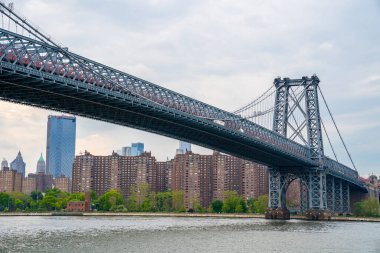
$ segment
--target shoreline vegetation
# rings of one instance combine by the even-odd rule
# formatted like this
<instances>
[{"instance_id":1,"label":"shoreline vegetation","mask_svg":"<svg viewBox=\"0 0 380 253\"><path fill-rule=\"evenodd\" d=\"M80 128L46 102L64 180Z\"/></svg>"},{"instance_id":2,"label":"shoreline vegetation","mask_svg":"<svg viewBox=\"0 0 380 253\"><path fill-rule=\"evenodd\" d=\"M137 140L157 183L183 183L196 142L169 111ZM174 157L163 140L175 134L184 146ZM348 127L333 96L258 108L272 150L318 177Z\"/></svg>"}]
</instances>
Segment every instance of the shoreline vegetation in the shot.
<instances>
[{"instance_id":1,"label":"shoreline vegetation","mask_svg":"<svg viewBox=\"0 0 380 253\"><path fill-rule=\"evenodd\" d=\"M264 219L266 215L262 214L258 214L236 213L232 214L224 213L169 213L137 212L27 212L29 213L21 212L10 212L6 213L0 213L0 217L23 216L39 216L43 217L60 216L67 216L102 217L159 217L200 218L245 218ZM341 216L333 216L330 221L343 221L366 222L380 222L380 218L370 217ZM298 215L291 215L290 220L308 220L306 217Z\"/></svg>"},{"instance_id":2,"label":"shoreline vegetation","mask_svg":"<svg viewBox=\"0 0 380 253\"><path fill-rule=\"evenodd\" d=\"M99 196L94 191L90 192L87 196L92 212L68 212L67 207L69 202L76 202L80 201L85 202L85 193L68 193L55 188L43 192L35 191L28 195L18 192L8 193L0 192L0 216L102 216L156 216L179 217L199 217L254 218L264 218L267 209L268 195L263 195L254 200L253 198L246 200L233 191L225 191L222 200L218 199L212 201L209 207L203 207L197 198L187 199L185 204L185 193L181 191L151 192L148 185L143 183L131 188L130 193L126 199L121 194L118 190L112 189ZM342 216L335 215L331 220L358 221L380 221L379 204L375 198L369 198L354 204L353 213ZM307 219L303 216L297 215L297 213L292 213L290 218L297 219ZM80 209L77 211L83 211L88 209Z\"/></svg>"}]
</instances>

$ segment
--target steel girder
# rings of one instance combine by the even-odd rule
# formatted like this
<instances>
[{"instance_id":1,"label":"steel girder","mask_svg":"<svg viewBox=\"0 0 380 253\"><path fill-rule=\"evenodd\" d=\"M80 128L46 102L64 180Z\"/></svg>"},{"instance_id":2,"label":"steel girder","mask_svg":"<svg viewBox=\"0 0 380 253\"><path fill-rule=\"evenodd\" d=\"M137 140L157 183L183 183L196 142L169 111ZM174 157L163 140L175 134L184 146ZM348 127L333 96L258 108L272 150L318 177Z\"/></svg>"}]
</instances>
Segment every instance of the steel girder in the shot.
<instances>
[{"instance_id":1,"label":"steel girder","mask_svg":"<svg viewBox=\"0 0 380 253\"><path fill-rule=\"evenodd\" d=\"M318 86L319 80L317 76L312 76L310 80L305 87L306 91L305 95L307 123L308 143L311 150L311 159L319 161L321 168L322 166L322 160L324 156L324 152L322 138L321 121L319 108L318 95Z\"/></svg>"},{"instance_id":2,"label":"steel girder","mask_svg":"<svg viewBox=\"0 0 380 253\"><path fill-rule=\"evenodd\" d=\"M327 188L327 205L328 209L334 212L339 213L349 213L350 211L350 186L349 182L343 180L332 176L327 176L326 184Z\"/></svg>"},{"instance_id":3,"label":"steel girder","mask_svg":"<svg viewBox=\"0 0 380 253\"><path fill-rule=\"evenodd\" d=\"M273 131L278 133L286 137L287 135L287 128L288 108L289 106L288 102L289 92L289 87L286 79L285 78L285 82L279 82L282 81L278 78L274 79L274 84L276 88L275 103L274 112L273 127Z\"/></svg>"}]
</instances>

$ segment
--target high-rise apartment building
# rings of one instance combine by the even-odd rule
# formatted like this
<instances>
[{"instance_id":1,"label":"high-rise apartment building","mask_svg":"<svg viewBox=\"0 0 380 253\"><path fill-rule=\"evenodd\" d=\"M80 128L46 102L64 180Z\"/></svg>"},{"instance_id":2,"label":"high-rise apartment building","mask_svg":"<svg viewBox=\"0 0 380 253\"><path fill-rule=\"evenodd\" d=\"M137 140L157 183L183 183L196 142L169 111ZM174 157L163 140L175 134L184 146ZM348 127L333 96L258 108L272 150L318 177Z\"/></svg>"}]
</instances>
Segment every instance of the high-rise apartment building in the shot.
<instances>
[{"instance_id":1,"label":"high-rise apartment building","mask_svg":"<svg viewBox=\"0 0 380 253\"><path fill-rule=\"evenodd\" d=\"M246 199L255 198L268 193L268 175L265 166L216 152L211 155L199 155L188 151L183 154L177 154L174 159L164 162L159 162L149 153L145 152L138 156L122 156L116 153L108 156L94 156L87 152L75 158L73 169L73 181L72 186L73 192L87 192L93 190L100 195L111 189L116 189L120 191L124 198L128 198L132 190L139 192L141 184L148 185L150 191L160 192L170 190L184 192L185 207L189 209L194 208L196 203L206 208L211 204L212 200L219 199L223 200L226 191L234 191Z\"/></svg>"},{"instance_id":2,"label":"high-rise apartment building","mask_svg":"<svg viewBox=\"0 0 380 253\"><path fill-rule=\"evenodd\" d=\"M151 154L146 152L138 156L121 156L115 153L109 156L95 156L85 151L85 155L76 156L73 169L72 192L85 192L93 190L99 195L103 194L107 191L113 189L119 190L126 199L129 196L134 185L137 187L142 184L148 184L151 191L157 191L156 160Z\"/></svg>"},{"instance_id":3,"label":"high-rise apartment building","mask_svg":"<svg viewBox=\"0 0 380 253\"><path fill-rule=\"evenodd\" d=\"M71 116L56 116L50 115L48 118L47 134L46 163L46 171L56 177L63 175L67 177L72 177L72 167L75 156L76 125L76 118Z\"/></svg>"},{"instance_id":4,"label":"high-rise apartment building","mask_svg":"<svg viewBox=\"0 0 380 253\"><path fill-rule=\"evenodd\" d=\"M44 159L42 153L41 153L40 157L37 163L36 169L36 173L46 173L46 164Z\"/></svg>"},{"instance_id":5,"label":"high-rise apartment building","mask_svg":"<svg viewBox=\"0 0 380 253\"><path fill-rule=\"evenodd\" d=\"M242 166L242 195L246 201L251 198L257 199L259 196L268 194L268 187L269 181L267 167L263 165L247 161L243 161Z\"/></svg>"},{"instance_id":6,"label":"high-rise apartment building","mask_svg":"<svg viewBox=\"0 0 380 253\"><path fill-rule=\"evenodd\" d=\"M65 192L71 192L72 187L71 184L71 179L62 175L63 176L58 177L53 179L53 182L54 188L58 189Z\"/></svg>"},{"instance_id":7,"label":"high-rise apartment building","mask_svg":"<svg viewBox=\"0 0 380 253\"><path fill-rule=\"evenodd\" d=\"M23 179L22 188L22 192L27 195L30 195L32 192L37 190L37 181L35 177L26 177Z\"/></svg>"},{"instance_id":8,"label":"high-rise apartment building","mask_svg":"<svg viewBox=\"0 0 380 253\"><path fill-rule=\"evenodd\" d=\"M131 156L136 156L140 155L144 153L144 143L132 143L131 148Z\"/></svg>"},{"instance_id":9,"label":"high-rise apartment building","mask_svg":"<svg viewBox=\"0 0 380 253\"><path fill-rule=\"evenodd\" d=\"M229 155L222 154L218 152L214 152L213 155L213 199L217 199L224 200L224 193L227 191L234 191L241 196L242 192L242 166L243 160Z\"/></svg>"},{"instance_id":10,"label":"high-rise apartment building","mask_svg":"<svg viewBox=\"0 0 380 253\"><path fill-rule=\"evenodd\" d=\"M171 174L171 190L184 191L185 197L185 208L194 208L194 204L198 203L205 207L208 207L212 199L212 156L195 154L190 151L188 151L183 154L177 154L172 161Z\"/></svg>"},{"instance_id":11,"label":"high-rise apartment building","mask_svg":"<svg viewBox=\"0 0 380 253\"><path fill-rule=\"evenodd\" d=\"M170 161L162 162L156 161L156 190L159 192L167 191L170 187L169 186L170 183L169 182L171 166L171 162Z\"/></svg>"},{"instance_id":12,"label":"high-rise apartment building","mask_svg":"<svg viewBox=\"0 0 380 253\"><path fill-rule=\"evenodd\" d=\"M20 151L19 151L15 159L11 162L10 166L11 170L14 170L22 174L23 177L25 177L25 169L26 165L25 162L24 162Z\"/></svg>"},{"instance_id":13,"label":"high-rise apartment building","mask_svg":"<svg viewBox=\"0 0 380 253\"><path fill-rule=\"evenodd\" d=\"M35 174L33 173L29 173L28 176L28 178L34 178L36 181L36 189L37 191L46 192L46 190L52 189L53 183L53 177L51 174L39 173Z\"/></svg>"},{"instance_id":14,"label":"high-rise apartment building","mask_svg":"<svg viewBox=\"0 0 380 253\"><path fill-rule=\"evenodd\" d=\"M13 170L8 167L4 167L0 172L0 192L22 192L22 181L23 177L22 173L19 172L15 170Z\"/></svg>"}]
</instances>

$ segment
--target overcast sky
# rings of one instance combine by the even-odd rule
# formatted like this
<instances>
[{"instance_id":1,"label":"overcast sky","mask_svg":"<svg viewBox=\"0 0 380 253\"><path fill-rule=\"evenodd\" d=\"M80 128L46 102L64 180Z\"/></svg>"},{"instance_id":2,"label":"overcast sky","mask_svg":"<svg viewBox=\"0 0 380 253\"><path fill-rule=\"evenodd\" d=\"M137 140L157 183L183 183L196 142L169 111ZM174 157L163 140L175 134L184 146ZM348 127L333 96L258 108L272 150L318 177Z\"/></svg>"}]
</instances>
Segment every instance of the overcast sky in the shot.
<instances>
[{"instance_id":1,"label":"overcast sky","mask_svg":"<svg viewBox=\"0 0 380 253\"><path fill-rule=\"evenodd\" d=\"M14 5L16 9L71 51L197 99L230 111L251 101L269 87L277 76L296 78L316 73L321 80L321 86L360 174L366 176L372 173L380 174L380 0L316 1L270 1L266 0L228 1L196 1L152 0L148 1L104 0L16 0ZM0 154L10 162L20 149L27 164L27 172L34 172L41 151L45 158L47 116L56 112L48 111L4 102L0 102ZM123 146L139 141L160 160L173 157L179 141L132 129L79 117L77 121L77 134L76 153L87 150L96 155L107 155ZM328 126L334 144L337 148L339 159L349 166L349 161L330 122ZM193 151L206 154L212 152L195 146ZM322 118L327 122L327 115L323 113Z\"/></svg>"}]
</instances>

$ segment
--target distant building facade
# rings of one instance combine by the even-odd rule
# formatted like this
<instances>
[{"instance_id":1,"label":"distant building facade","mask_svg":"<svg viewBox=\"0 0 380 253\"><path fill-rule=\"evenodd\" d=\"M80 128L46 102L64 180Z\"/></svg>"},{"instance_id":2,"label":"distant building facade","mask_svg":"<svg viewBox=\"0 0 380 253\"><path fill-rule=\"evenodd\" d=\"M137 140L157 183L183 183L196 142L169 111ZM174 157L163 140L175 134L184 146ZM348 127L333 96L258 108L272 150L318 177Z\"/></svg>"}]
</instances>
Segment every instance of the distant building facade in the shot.
<instances>
[{"instance_id":1,"label":"distant building facade","mask_svg":"<svg viewBox=\"0 0 380 253\"><path fill-rule=\"evenodd\" d=\"M0 192L22 192L23 175L19 172L15 170L13 170L8 167L4 167L0 172Z\"/></svg>"},{"instance_id":2,"label":"distant building facade","mask_svg":"<svg viewBox=\"0 0 380 253\"><path fill-rule=\"evenodd\" d=\"M187 142L183 141L179 141L179 147L176 151L176 154L184 154L188 151L191 151L191 144Z\"/></svg>"},{"instance_id":3,"label":"distant building facade","mask_svg":"<svg viewBox=\"0 0 380 253\"><path fill-rule=\"evenodd\" d=\"M30 195L32 192L37 190L37 178L35 177L27 177L23 179L22 188L22 192L27 195Z\"/></svg>"},{"instance_id":4,"label":"distant building facade","mask_svg":"<svg viewBox=\"0 0 380 253\"><path fill-rule=\"evenodd\" d=\"M269 178L267 168L266 166L252 162L246 161L242 161L242 195L246 201L251 198L257 199L259 196L268 194L269 184Z\"/></svg>"},{"instance_id":5,"label":"distant building facade","mask_svg":"<svg viewBox=\"0 0 380 253\"><path fill-rule=\"evenodd\" d=\"M40 157L37 163L36 169L36 173L46 173L46 164L44 159L42 153L41 153Z\"/></svg>"},{"instance_id":6,"label":"distant building facade","mask_svg":"<svg viewBox=\"0 0 380 253\"><path fill-rule=\"evenodd\" d=\"M144 143L132 143L131 148L131 156L136 156L140 155L144 153Z\"/></svg>"},{"instance_id":7,"label":"distant building facade","mask_svg":"<svg viewBox=\"0 0 380 253\"><path fill-rule=\"evenodd\" d=\"M19 151L15 159L11 162L10 167L11 170L14 170L22 174L23 178L25 175L25 169L26 165L25 162L24 162L20 151Z\"/></svg>"},{"instance_id":8,"label":"distant building facade","mask_svg":"<svg viewBox=\"0 0 380 253\"><path fill-rule=\"evenodd\" d=\"M8 166L8 162L7 161L4 157L1 163L1 168L0 169L2 170L4 168L10 167Z\"/></svg>"},{"instance_id":9,"label":"distant building facade","mask_svg":"<svg viewBox=\"0 0 380 253\"><path fill-rule=\"evenodd\" d=\"M29 173L27 178L31 178L35 179L36 183L36 189L37 191L46 192L46 190L52 189L53 185L53 176L50 174L40 173L34 174L36 173Z\"/></svg>"},{"instance_id":10,"label":"distant building facade","mask_svg":"<svg viewBox=\"0 0 380 253\"><path fill-rule=\"evenodd\" d=\"M130 156L132 155L132 151L131 147L127 146L123 147L122 147L121 151L121 155L124 156Z\"/></svg>"},{"instance_id":11,"label":"distant building facade","mask_svg":"<svg viewBox=\"0 0 380 253\"><path fill-rule=\"evenodd\" d=\"M67 178L72 176L72 167L75 156L76 125L76 118L69 116L55 116L51 115L48 117L47 136L46 161L47 173L51 174L55 177L58 177L64 174Z\"/></svg>"},{"instance_id":12,"label":"distant building facade","mask_svg":"<svg viewBox=\"0 0 380 253\"><path fill-rule=\"evenodd\" d=\"M147 152L137 156L124 156L114 153L108 156L95 156L86 151L83 155L76 156L73 167L72 192L84 192L95 191L99 196L112 189L118 189L126 200L133 190L139 192L139 186L144 184L149 186L149 191L160 192L170 190L184 192L185 208L192 209L197 203L206 208L217 198L223 200L226 191L234 191L246 199L257 198L262 195L268 194L268 175L266 167L261 165L217 152L210 155L200 155L187 151L183 154L177 154L174 159L163 162L156 161L155 157Z\"/></svg>"},{"instance_id":13,"label":"distant building facade","mask_svg":"<svg viewBox=\"0 0 380 253\"><path fill-rule=\"evenodd\" d=\"M63 176L65 175L60 175L62 176L53 179L53 184L54 188L58 189L65 192L71 192L72 187L71 182L71 178L67 177Z\"/></svg>"},{"instance_id":14,"label":"distant building facade","mask_svg":"<svg viewBox=\"0 0 380 253\"><path fill-rule=\"evenodd\" d=\"M119 190L126 199L129 196L132 188L142 184L148 184L151 191L157 191L156 164L156 159L149 153L145 152L138 156L121 156L115 153L108 156L95 156L86 151L83 155L76 156L73 167L72 192L81 192L94 191L100 196L109 190L114 189Z\"/></svg>"}]
</instances>

